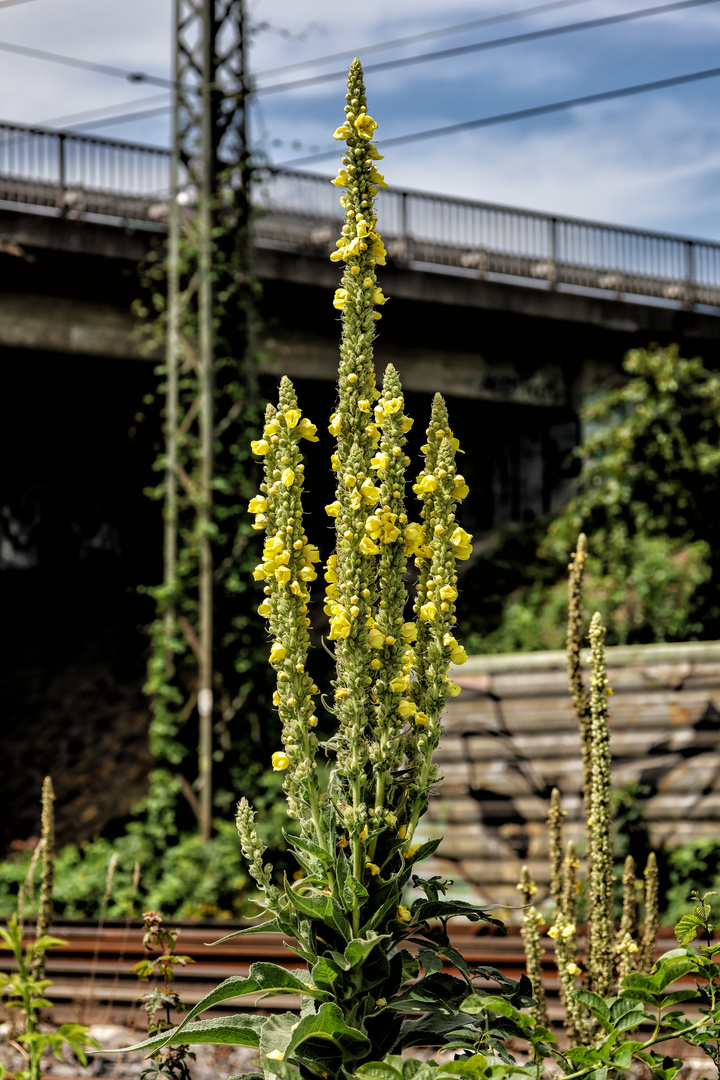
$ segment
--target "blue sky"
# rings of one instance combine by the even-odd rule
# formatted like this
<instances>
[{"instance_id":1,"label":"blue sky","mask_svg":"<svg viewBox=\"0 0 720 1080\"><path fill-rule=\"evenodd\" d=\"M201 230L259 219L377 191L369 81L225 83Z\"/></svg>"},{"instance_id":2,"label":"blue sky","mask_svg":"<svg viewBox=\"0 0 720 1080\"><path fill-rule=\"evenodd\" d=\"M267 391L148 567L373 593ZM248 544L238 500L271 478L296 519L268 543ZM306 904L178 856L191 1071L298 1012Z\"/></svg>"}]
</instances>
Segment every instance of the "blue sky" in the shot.
<instances>
[{"instance_id":1,"label":"blue sky","mask_svg":"<svg viewBox=\"0 0 720 1080\"><path fill-rule=\"evenodd\" d=\"M690 85L388 149L383 168L389 184L720 240L720 78ZM367 78L370 111L380 123L378 140L401 134L717 66L720 37L720 2L609 27L372 74ZM573 7L366 55L363 46L525 7L541 0L458 0L441 6L428 0L366 0L362 5L342 0L248 0L251 20L269 25L253 34L249 60L260 85L290 77L340 70L357 54L367 63L650 6L654 0L585 0ZM7 4L0 3L0 40L163 76L170 74L171 0L54 0ZM161 107L165 101L156 87L0 52L1 118L26 123L48 123L87 110L117 105L119 110ZM341 81L260 97L253 111L253 136L276 163L335 146L330 135L342 118ZM170 125L167 115L110 126L98 118L81 130L159 145L168 144ZM268 69L345 50L347 61L324 63L287 76L260 76ZM304 167L334 176L333 161Z\"/></svg>"}]
</instances>

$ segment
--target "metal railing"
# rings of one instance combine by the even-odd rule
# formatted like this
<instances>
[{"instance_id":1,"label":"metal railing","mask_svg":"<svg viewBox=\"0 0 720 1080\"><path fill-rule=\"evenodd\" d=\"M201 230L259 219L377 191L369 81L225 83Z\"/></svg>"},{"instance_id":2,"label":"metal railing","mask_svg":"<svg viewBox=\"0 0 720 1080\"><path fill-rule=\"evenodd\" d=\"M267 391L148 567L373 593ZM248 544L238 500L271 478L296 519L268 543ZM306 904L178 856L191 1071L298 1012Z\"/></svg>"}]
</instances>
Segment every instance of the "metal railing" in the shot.
<instances>
[{"instance_id":1,"label":"metal railing","mask_svg":"<svg viewBox=\"0 0 720 1080\"><path fill-rule=\"evenodd\" d=\"M442 196L408 191L382 190L377 199L382 231L391 258L408 264L468 276L574 290L689 307L700 305L720 309L720 244ZM166 223L170 182L170 151L164 149L65 132L0 123L0 206L24 207L42 212L163 228ZM255 233L260 244L323 252L332 251L342 222L338 190L325 177L269 169L255 191L259 211Z\"/></svg>"}]
</instances>

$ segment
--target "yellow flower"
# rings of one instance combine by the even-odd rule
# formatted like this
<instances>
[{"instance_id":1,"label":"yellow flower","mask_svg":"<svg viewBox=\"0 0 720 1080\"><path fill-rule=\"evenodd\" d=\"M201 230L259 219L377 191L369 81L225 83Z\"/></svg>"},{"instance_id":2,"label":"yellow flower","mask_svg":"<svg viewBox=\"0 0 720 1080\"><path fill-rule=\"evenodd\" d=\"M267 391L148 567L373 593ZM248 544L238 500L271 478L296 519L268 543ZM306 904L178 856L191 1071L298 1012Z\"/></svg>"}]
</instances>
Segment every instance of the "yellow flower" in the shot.
<instances>
[{"instance_id":1,"label":"yellow flower","mask_svg":"<svg viewBox=\"0 0 720 1080\"><path fill-rule=\"evenodd\" d=\"M306 418L304 418L299 421L298 429L300 436L308 441L315 442L319 441L317 434L317 426L311 422Z\"/></svg>"},{"instance_id":2,"label":"yellow flower","mask_svg":"<svg viewBox=\"0 0 720 1080\"><path fill-rule=\"evenodd\" d=\"M271 436L279 431L280 427L278 420L276 418L267 422L264 426L263 432L267 436Z\"/></svg>"},{"instance_id":3,"label":"yellow flower","mask_svg":"<svg viewBox=\"0 0 720 1080\"><path fill-rule=\"evenodd\" d=\"M326 505L324 509L327 515L332 518L337 518L338 515L341 509L341 504L337 501Z\"/></svg>"},{"instance_id":4,"label":"yellow flower","mask_svg":"<svg viewBox=\"0 0 720 1080\"><path fill-rule=\"evenodd\" d=\"M269 1059L276 1060L280 1061L284 1059L284 1052L280 1050L274 1050L265 1055Z\"/></svg>"},{"instance_id":5,"label":"yellow flower","mask_svg":"<svg viewBox=\"0 0 720 1080\"><path fill-rule=\"evenodd\" d=\"M337 177L330 182L336 186L348 186L348 175L345 169L340 169Z\"/></svg>"},{"instance_id":6,"label":"yellow flower","mask_svg":"<svg viewBox=\"0 0 720 1080\"><path fill-rule=\"evenodd\" d=\"M377 1008L380 1009L384 1007L387 1003L387 999L383 997L379 997L381 998L376 999L375 1003Z\"/></svg>"},{"instance_id":7,"label":"yellow flower","mask_svg":"<svg viewBox=\"0 0 720 1080\"><path fill-rule=\"evenodd\" d=\"M465 481L464 477L459 474L454 477L453 484L453 497L458 501L462 501L469 493L469 488Z\"/></svg>"},{"instance_id":8,"label":"yellow flower","mask_svg":"<svg viewBox=\"0 0 720 1080\"><path fill-rule=\"evenodd\" d=\"M359 834L359 839L363 842L367 840L368 836L368 829L366 825Z\"/></svg>"},{"instance_id":9,"label":"yellow flower","mask_svg":"<svg viewBox=\"0 0 720 1080\"><path fill-rule=\"evenodd\" d=\"M390 463L390 456L385 452L381 452L373 457L371 460L371 468L375 470L386 470Z\"/></svg>"},{"instance_id":10,"label":"yellow flower","mask_svg":"<svg viewBox=\"0 0 720 1080\"><path fill-rule=\"evenodd\" d=\"M330 423L327 430L332 434L336 436L339 434L342 427L342 416L338 413L334 413L331 417Z\"/></svg>"},{"instance_id":11,"label":"yellow flower","mask_svg":"<svg viewBox=\"0 0 720 1080\"><path fill-rule=\"evenodd\" d=\"M420 611L420 619L424 622L432 621L437 615L437 606L432 602L428 602L421 606Z\"/></svg>"},{"instance_id":12,"label":"yellow flower","mask_svg":"<svg viewBox=\"0 0 720 1080\"><path fill-rule=\"evenodd\" d=\"M410 679L405 675L401 675L394 678L390 681L389 686L390 690L395 693L401 693L406 689Z\"/></svg>"},{"instance_id":13,"label":"yellow flower","mask_svg":"<svg viewBox=\"0 0 720 1080\"><path fill-rule=\"evenodd\" d=\"M279 706L280 702L279 691L275 690L272 697L272 702L275 707Z\"/></svg>"},{"instance_id":14,"label":"yellow flower","mask_svg":"<svg viewBox=\"0 0 720 1080\"><path fill-rule=\"evenodd\" d=\"M419 710L415 715L414 721L416 726L421 727L426 727L429 723L429 719L426 713Z\"/></svg>"},{"instance_id":15,"label":"yellow flower","mask_svg":"<svg viewBox=\"0 0 720 1080\"><path fill-rule=\"evenodd\" d=\"M451 543L455 549L454 553L456 558L462 560L468 559L472 553L472 536L467 533L463 528L457 527L452 534L450 538Z\"/></svg>"},{"instance_id":16,"label":"yellow flower","mask_svg":"<svg viewBox=\"0 0 720 1080\"><path fill-rule=\"evenodd\" d=\"M351 624L344 609L339 609L332 617L330 621L330 633L327 637L331 640L348 637L351 629Z\"/></svg>"},{"instance_id":17,"label":"yellow flower","mask_svg":"<svg viewBox=\"0 0 720 1080\"><path fill-rule=\"evenodd\" d=\"M423 553L423 530L421 525L415 522L411 522L404 528L404 539L405 543L404 554L407 556L419 554Z\"/></svg>"},{"instance_id":18,"label":"yellow flower","mask_svg":"<svg viewBox=\"0 0 720 1080\"><path fill-rule=\"evenodd\" d=\"M374 292L373 297L373 303L381 306L385 304L389 298L383 295L381 287L377 287Z\"/></svg>"},{"instance_id":19,"label":"yellow flower","mask_svg":"<svg viewBox=\"0 0 720 1080\"><path fill-rule=\"evenodd\" d=\"M379 554L380 550L379 548L369 536L365 536L360 542L360 549L364 554L369 555Z\"/></svg>"},{"instance_id":20,"label":"yellow flower","mask_svg":"<svg viewBox=\"0 0 720 1080\"><path fill-rule=\"evenodd\" d=\"M337 309L341 311L343 310L348 298L348 294L346 288L338 288L335 292L333 302L333 306ZM259 451L253 451L257 453Z\"/></svg>"},{"instance_id":21,"label":"yellow flower","mask_svg":"<svg viewBox=\"0 0 720 1080\"><path fill-rule=\"evenodd\" d=\"M282 661L286 655L286 648L279 642L275 642L272 646L269 659L271 663Z\"/></svg>"},{"instance_id":22,"label":"yellow flower","mask_svg":"<svg viewBox=\"0 0 720 1080\"><path fill-rule=\"evenodd\" d=\"M373 132L378 128L378 124L368 113L361 113L355 120L355 127L358 135L362 138L368 140L372 138Z\"/></svg>"},{"instance_id":23,"label":"yellow flower","mask_svg":"<svg viewBox=\"0 0 720 1080\"><path fill-rule=\"evenodd\" d=\"M263 601L258 607L257 611L260 615L264 617L268 617L271 613L271 604L267 601Z\"/></svg>"},{"instance_id":24,"label":"yellow flower","mask_svg":"<svg viewBox=\"0 0 720 1080\"><path fill-rule=\"evenodd\" d=\"M410 922L412 917L410 910L406 906L402 904L398 906L396 916L397 921L404 922Z\"/></svg>"},{"instance_id":25,"label":"yellow flower","mask_svg":"<svg viewBox=\"0 0 720 1080\"><path fill-rule=\"evenodd\" d=\"M387 189L388 185L385 181L383 174L378 171L375 166L373 166L368 176L369 183L375 184L379 187Z\"/></svg>"},{"instance_id":26,"label":"yellow flower","mask_svg":"<svg viewBox=\"0 0 720 1080\"><path fill-rule=\"evenodd\" d=\"M417 640L417 635L418 633L416 624L411 622L407 622L403 624L401 632L402 639L407 643L409 643Z\"/></svg>"},{"instance_id":27,"label":"yellow flower","mask_svg":"<svg viewBox=\"0 0 720 1080\"><path fill-rule=\"evenodd\" d=\"M421 843L416 843L409 848L402 852L403 858L408 859L413 857L420 849L422 845Z\"/></svg>"},{"instance_id":28,"label":"yellow flower","mask_svg":"<svg viewBox=\"0 0 720 1080\"><path fill-rule=\"evenodd\" d=\"M351 128L346 120L342 125L337 128L333 134L333 139L340 141L345 141L351 136Z\"/></svg>"},{"instance_id":29,"label":"yellow flower","mask_svg":"<svg viewBox=\"0 0 720 1080\"><path fill-rule=\"evenodd\" d=\"M264 456L270 451L270 444L264 439L251 441L251 449L253 453L259 456Z\"/></svg>"},{"instance_id":30,"label":"yellow flower","mask_svg":"<svg viewBox=\"0 0 720 1080\"><path fill-rule=\"evenodd\" d=\"M370 502L375 503L380 499L380 490L374 485L370 479L366 479L361 485L360 490L363 497Z\"/></svg>"},{"instance_id":31,"label":"yellow flower","mask_svg":"<svg viewBox=\"0 0 720 1080\"><path fill-rule=\"evenodd\" d=\"M400 529L394 524L397 518L397 514L385 510L368 518L365 524L365 529L374 540L379 540L384 543L389 543L393 542L399 538L401 534Z\"/></svg>"},{"instance_id":32,"label":"yellow flower","mask_svg":"<svg viewBox=\"0 0 720 1080\"><path fill-rule=\"evenodd\" d=\"M440 588L439 593L440 599L447 602L451 602L457 599L458 594L456 589L451 585L446 585Z\"/></svg>"},{"instance_id":33,"label":"yellow flower","mask_svg":"<svg viewBox=\"0 0 720 1080\"><path fill-rule=\"evenodd\" d=\"M384 638L381 632L375 628L374 628L369 631L369 643L371 648L378 649L383 647L384 643Z\"/></svg>"},{"instance_id":34,"label":"yellow flower","mask_svg":"<svg viewBox=\"0 0 720 1080\"><path fill-rule=\"evenodd\" d=\"M290 760L286 753L282 752L275 752L272 756L271 760L273 771L284 771L290 766Z\"/></svg>"},{"instance_id":35,"label":"yellow flower","mask_svg":"<svg viewBox=\"0 0 720 1080\"><path fill-rule=\"evenodd\" d=\"M250 501L248 505L248 512L256 514L265 512L267 509L267 501L263 495L255 495Z\"/></svg>"},{"instance_id":36,"label":"yellow flower","mask_svg":"<svg viewBox=\"0 0 720 1080\"><path fill-rule=\"evenodd\" d=\"M380 874L380 867L376 864L366 860L366 869L370 872L371 876L376 876Z\"/></svg>"},{"instance_id":37,"label":"yellow flower","mask_svg":"<svg viewBox=\"0 0 720 1080\"><path fill-rule=\"evenodd\" d=\"M274 572L274 575L279 584L286 584L290 581L291 575L290 569L286 566L281 565L276 568Z\"/></svg>"},{"instance_id":38,"label":"yellow flower","mask_svg":"<svg viewBox=\"0 0 720 1080\"><path fill-rule=\"evenodd\" d=\"M286 487L291 487L294 482L295 476L294 472L291 468L287 468L283 470L281 477L281 483Z\"/></svg>"},{"instance_id":39,"label":"yellow flower","mask_svg":"<svg viewBox=\"0 0 720 1080\"><path fill-rule=\"evenodd\" d=\"M416 707L415 703L407 699L401 698L398 704L397 711L401 717L408 717L413 715L416 711Z\"/></svg>"},{"instance_id":40,"label":"yellow flower","mask_svg":"<svg viewBox=\"0 0 720 1080\"><path fill-rule=\"evenodd\" d=\"M566 972L572 976L576 976L581 973L581 969L576 963L572 962L568 962L565 966Z\"/></svg>"},{"instance_id":41,"label":"yellow flower","mask_svg":"<svg viewBox=\"0 0 720 1080\"><path fill-rule=\"evenodd\" d=\"M464 647L460 645L455 646L451 651L450 658L453 664L458 665L464 664L468 659L466 651Z\"/></svg>"},{"instance_id":42,"label":"yellow flower","mask_svg":"<svg viewBox=\"0 0 720 1080\"><path fill-rule=\"evenodd\" d=\"M301 411L298 407L297 409L287 409L284 413L286 424L289 429L294 429L298 424L302 415Z\"/></svg>"},{"instance_id":43,"label":"yellow flower","mask_svg":"<svg viewBox=\"0 0 720 1080\"><path fill-rule=\"evenodd\" d=\"M395 813L390 811L385 814L384 819L387 825L392 828L397 824L397 817Z\"/></svg>"},{"instance_id":44,"label":"yellow flower","mask_svg":"<svg viewBox=\"0 0 720 1080\"><path fill-rule=\"evenodd\" d=\"M412 490L418 495L424 495L429 494L436 490L437 486L437 481L433 474L427 474L419 478Z\"/></svg>"},{"instance_id":45,"label":"yellow flower","mask_svg":"<svg viewBox=\"0 0 720 1080\"><path fill-rule=\"evenodd\" d=\"M461 692L462 688L457 684L448 679L449 693L451 697L457 697Z\"/></svg>"}]
</instances>

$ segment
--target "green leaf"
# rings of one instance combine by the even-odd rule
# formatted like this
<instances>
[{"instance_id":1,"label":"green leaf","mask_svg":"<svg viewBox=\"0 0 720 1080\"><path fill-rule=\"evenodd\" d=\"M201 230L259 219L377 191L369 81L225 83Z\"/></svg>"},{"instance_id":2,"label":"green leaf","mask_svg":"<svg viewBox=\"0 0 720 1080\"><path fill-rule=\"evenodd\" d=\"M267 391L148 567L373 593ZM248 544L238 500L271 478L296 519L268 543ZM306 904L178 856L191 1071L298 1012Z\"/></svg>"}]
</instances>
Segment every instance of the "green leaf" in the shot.
<instances>
[{"instance_id":1,"label":"green leaf","mask_svg":"<svg viewBox=\"0 0 720 1080\"><path fill-rule=\"evenodd\" d=\"M642 1022L646 1014L644 1009L640 1007L632 1000L626 997L616 999L610 1007L610 1013L609 1017L615 1031L622 1032Z\"/></svg>"},{"instance_id":2,"label":"green leaf","mask_svg":"<svg viewBox=\"0 0 720 1080\"><path fill-rule=\"evenodd\" d=\"M698 929L702 929L702 924L694 913L685 913L675 926L674 931L677 939L680 944L684 946L697 937Z\"/></svg>"},{"instance_id":3,"label":"green leaf","mask_svg":"<svg viewBox=\"0 0 720 1080\"><path fill-rule=\"evenodd\" d=\"M662 998L659 1004L661 1009L665 1009L682 1002L697 999L698 995L696 989L680 989Z\"/></svg>"},{"instance_id":4,"label":"green leaf","mask_svg":"<svg viewBox=\"0 0 720 1080\"><path fill-rule=\"evenodd\" d=\"M610 1031L611 1027L608 1007L600 996L591 991L585 991L581 990L574 993L575 998L587 1007L590 1011L599 1021L605 1031Z\"/></svg>"},{"instance_id":5,"label":"green leaf","mask_svg":"<svg viewBox=\"0 0 720 1080\"><path fill-rule=\"evenodd\" d=\"M320 861L323 866L331 865L334 861L327 851L320 846L306 838L296 835L290 834L283 828L282 833L290 848L295 848L308 854Z\"/></svg>"},{"instance_id":6,"label":"green leaf","mask_svg":"<svg viewBox=\"0 0 720 1080\"><path fill-rule=\"evenodd\" d=\"M507 934L508 932L501 920L490 917L482 907L464 901L430 900L417 899L412 905L411 910L414 922L422 922L435 918L448 919L455 916L463 916L472 922L485 921L497 927Z\"/></svg>"},{"instance_id":7,"label":"green leaf","mask_svg":"<svg viewBox=\"0 0 720 1080\"><path fill-rule=\"evenodd\" d=\"M441 970L443 966L443 961L432 949L423 948L419 951L418 958L426 975L431 975Z\"/></svg>"},{"instance_id":8,"label":"green leaf","mask_svg":"<svg viewBox=\"0 0 720 1080\"><path fill-rule=\"evenodd\" d=\"M323 1043L328 1044L328 1049L335 1048L336 1053L330 1055L335 1057L338 1051L344 1061L350 1058L356 1058L365 1054L371 1049L370 1040L359 1030L347 1024L339 1007L333 1002L326 1002L321 1005L316 1014L302 1018L293 1032L286 1051L287 1058L293 1055L303 1058L297 1051L309 1042L314 1044ZM313 1058L323 1058L324 1054L314 1055Z\"/></svg>"},{"instance_id":9,"label":"green leaf","mask_svg":"<svg viewBox=\"0 0 720 1080\"><path fill-rule=\"evenodd\" d=\"M151 1052L159 1049L166 1045L205 1043L215 1043L259 1048L260 1044L259 1033L267 1018L248 1015L237 1015L195 1022L180 1034L180 1026L161 1033L132 1046L116 1050L103 1050L103 1053L121 1053L144 1050Z\"/></svg>"},{"instance_id":10,"label":"green leaf","mask_svg":"<svg viewBox=\"0 0 720 1080\"><path fill-rule=\"evenodd\" d=\"M272 918L260 923L256 926L252 926L243 928L214 941L203 943L208 947L218 945L237 937L257 934L280 933L284 932L276 918Z\"/></svg>"},{"instance_id":11,"label":"green leaf","mask_svg":"<svg viewBox=\"0 0 720 1080\"><path fill-rule=\"evenodd\" d=\"M657 992L661 992L673 982L687 974L698 971L699 966L697 957L691 955L668 961L663 957L659 962L657 971L651 976Z\"/></svg>"},{"instance_id":12,"label":"green leaf","mask_svg":"<svg viewBox=\"0 0 720 1080\"><path fill-rule=\"evenodd\" d=\"M474 1054L470 1058L458 1061L448 1063L440 1067L436 1072L464 1078L470 1080L478 1080L484 1076L487 1068L487 1060L482 1054Z\"/></svg>"},{"instance_id":13,"label":"green leaf","mask_svg":"<svg viewBox=\"0 0 720 1080\"><path fill-rule=\"evenodd\" d=\"M403 1080L401 1072L385 1062L378 1061L376 1062L370 1062L360 1066L354 1074L361 1080Z\"/></svg>"},{"instance_id":14,"label":"green leaf","mask_svg":"<svg viewBox=\"0 0 720 1080\"><path fill-rule=\"evenodd\" d=\"M31 943L34 952L40 951L44 951L50 948L67 946L68 942L66 940L48 935L44 935Z\"/></svg>"},{"instance_id":15,"label":"green leaf","mask_svg":"<svg viewBox=\"0 0 720 1080\"><path fill-rule=\"evenodd\" d=\"M351 967L361 964L374 949L383 941L391 940L391 935L385 934L378 934L373 931L369 931L365 937L353 939L347 946L344 952L345 958Z\"/></svg>"},{"instance_id":16,"label":"green leaf","mask_svg":"<svg viewBox=\"0 0 720 1080\"><path fill-rule=\"evenodd\" d=\"M343 976L339 966L327 957L321 957L312 968L312 980L315 985L329 993L335 994L337 985L341 980Z\"/></svg>"},{"instance_id":17,"label":"green leaf","mask_svg":"<svg viewBox=\"0 0 720 1080\"><path fill-rule=\"evenodd\" d=\"M308 896L300 892L296 892L288 887L285 892L295 910L308 919L324 923L341 934L345 941L350 941L353 937L352 929L340 906L333 897L324 895Z\"/></svg>"},{"instance_id":18,"label":"green leaf","mask_svg":"<svg viewBox=\"0 0 720 1080\"><path fill-rule=\"evenodd\" d=\"M260 1035L260 1049L263 1056L275 1051L282 1051L284 1055L291 1037L293 1029L298 1022L298 1018L292 1012L272 1015L263 1026Z\"/></svg>"},{"instance_id":19,"label":"green leaf","mask_svg":"<svg viewBox=\"0 0 720 1080\"><path fill-rule=\"evenodd\" d=\"M261 1062L263 1067L266 1071L280 1078L280 1080L299 1080L301 1074L299 1070L292 1064L283 1060L279 1060L262 1057Z\"/></svg>"}]
</instances>

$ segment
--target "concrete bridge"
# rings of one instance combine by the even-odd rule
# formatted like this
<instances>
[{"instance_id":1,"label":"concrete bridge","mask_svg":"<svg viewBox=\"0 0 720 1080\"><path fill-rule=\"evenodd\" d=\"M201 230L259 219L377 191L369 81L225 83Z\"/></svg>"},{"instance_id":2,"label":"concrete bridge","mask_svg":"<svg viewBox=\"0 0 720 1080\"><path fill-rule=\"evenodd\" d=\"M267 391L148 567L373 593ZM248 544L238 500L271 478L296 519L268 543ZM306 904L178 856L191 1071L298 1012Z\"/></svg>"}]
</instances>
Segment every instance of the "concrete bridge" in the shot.
<instances>
[{"instance_id":1,"label":"concrete bridge","mask_svg":"<svg viewBox=\"0 0 720 1080\"><path fill-rule=\"evenodd\" d=\"M475 504L465 508L475 529L547 513L562 499L567 473L567 451L578 442L577 408L582 399L615 379L624 351L633 346L678 341L684 353L714 356L720 336L720 244L417 192L391 190L379 193L380 226L390 255L381 280L392 301L384 310L378 349L379 364L394 362L409 393L425 395L439 388L455 400L453 413L473 452L467 471L475 472ZM80 360L93 361L93 379L124 372L123 385L136 387L139 400L152 394L156 379L142 354L129 306L138 293L136 266L165 244L170 180L170 151L78 134L0 124L0 346L7 370L31 372L40 361L63 373L68 386ZM324 176L268 171L257 185L256 256L264 293L262 372L270 378L284 371L300 381L311 401L330 405L337 362L337 316L329 304L340 270L328 259L341 225L339 192Z\"/></svg>"}]
</instances>

